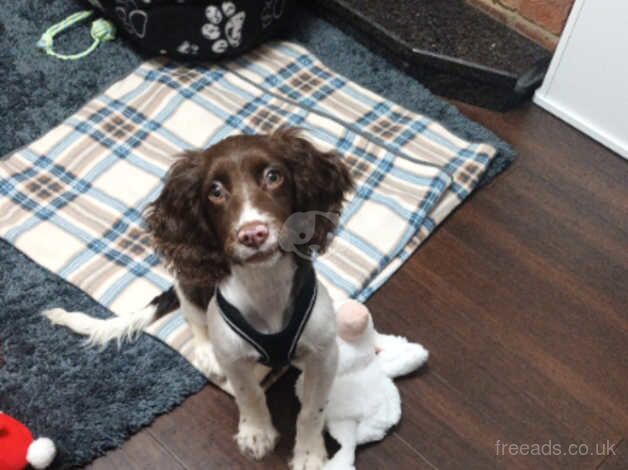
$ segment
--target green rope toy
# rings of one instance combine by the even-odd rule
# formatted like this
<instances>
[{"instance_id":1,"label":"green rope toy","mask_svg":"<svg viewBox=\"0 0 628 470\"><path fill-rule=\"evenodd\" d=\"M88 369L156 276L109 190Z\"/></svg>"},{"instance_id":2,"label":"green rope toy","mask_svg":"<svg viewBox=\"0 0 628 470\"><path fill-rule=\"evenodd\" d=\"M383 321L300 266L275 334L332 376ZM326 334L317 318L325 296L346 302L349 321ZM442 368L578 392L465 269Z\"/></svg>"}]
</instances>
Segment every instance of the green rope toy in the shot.
<instances>
[{"instance_id":1,"label":"green rope toy","mask_svg":"<svg viewBox=\"0 0 628 470\"><path fill-rule=\"evenodd\" d=\"M94 41L87 49L81 52L67 55L58 53L53 50L54 41L54 37L59 33L91 16L95 12L91 11L82 11L73 14L64 20L48 28L37 43L37 47L41 48L49 55L62 60L78 60L88 55L98 47L101 43L115 39L116 30L114 25L110 22L104 19L98 19L93 22L91 26L90 33Z\"/></svg>"}]
</instances>

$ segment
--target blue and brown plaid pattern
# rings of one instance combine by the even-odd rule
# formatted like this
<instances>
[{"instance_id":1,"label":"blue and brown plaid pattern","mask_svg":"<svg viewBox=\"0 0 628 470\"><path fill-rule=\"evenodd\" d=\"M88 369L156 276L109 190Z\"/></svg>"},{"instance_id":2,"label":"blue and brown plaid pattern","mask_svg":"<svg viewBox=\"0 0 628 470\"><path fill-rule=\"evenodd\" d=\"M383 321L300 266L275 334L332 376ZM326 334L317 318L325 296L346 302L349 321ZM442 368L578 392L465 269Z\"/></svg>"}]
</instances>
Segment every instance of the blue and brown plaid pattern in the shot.
<instances>
[{"instance_id":1,"label":"blue and brown plaid pattern","mask_svg":"<svg viewBox=\"0 0 628 470\"><path fill-rule=\"evenodd\" d=\"M496 151L490 145L461 141L437 123L379 97L331 71L299 45L283 42L264 46L236 60L218 65L188 67L160 60L146 62L43 137L0 162L0 235L49 269L78 286L115 313L122 315L144 306L152 297L170 285L173 279L152 250L142 222L142 209L159 194L163 176L177 154L187 149L204 148L234 133L265 133L286 125L303 127L304 136L323 149L335 149L344 156L358 183L345 205L339 231L328 252L315 261L317 272L336 300L351 296L364 301L399 267L444 218L471 192ZM148 330L189 358L192 353L189 333L178 311L149 326Z\"/></svg>"}]
</instances>

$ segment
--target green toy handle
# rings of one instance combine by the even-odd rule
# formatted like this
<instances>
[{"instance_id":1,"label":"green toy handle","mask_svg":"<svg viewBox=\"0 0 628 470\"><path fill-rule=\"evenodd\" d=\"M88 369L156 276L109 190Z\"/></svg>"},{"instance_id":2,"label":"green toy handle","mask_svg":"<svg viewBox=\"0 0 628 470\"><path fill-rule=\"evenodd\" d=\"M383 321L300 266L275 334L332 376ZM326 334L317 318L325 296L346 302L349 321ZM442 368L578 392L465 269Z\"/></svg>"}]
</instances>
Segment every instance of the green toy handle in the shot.
<instances>
[{"instance_id":1,"label":"green toy handle","mask_svg":"<svg viewBox=\"0 0 628 470\"><path fill-rule=\"evenodd\" d=\"M95 12L87 10L74 13L64 20L48 28L37 43L37 47L41 48L49 55L62 60L78 60L88 55L94 50L103 42L115 39L116 30L114 25L110 22L104 19L97 19L92 23L90 33L94 41L87 49L81 52L73 54L61 54L54 51L54 37L59 33L91 16Z\"/></svg>"}]
</instances>

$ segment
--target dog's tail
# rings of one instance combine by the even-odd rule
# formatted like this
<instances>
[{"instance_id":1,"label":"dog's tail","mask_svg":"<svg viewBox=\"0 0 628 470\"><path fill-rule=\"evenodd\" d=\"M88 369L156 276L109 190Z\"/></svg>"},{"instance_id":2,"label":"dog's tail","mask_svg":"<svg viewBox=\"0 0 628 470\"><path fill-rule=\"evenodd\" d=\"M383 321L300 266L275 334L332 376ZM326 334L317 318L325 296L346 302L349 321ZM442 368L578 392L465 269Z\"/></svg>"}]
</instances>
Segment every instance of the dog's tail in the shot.
<instances>
[{"instance_id":1,"label":"dog's tail","mask_svg":"<svg viewBox=\"0 0 628 470\"><path fill-rule=\"evenodd\" d=\"M111 340L116 340L119 346L122 341L135 339L144 328L163 316L179 307L179 301L173 286L157 296L143 310L124 316L116 316L105 319L96 318L81 312L68 312L60 308L49 309L42 312L53 324L65 326L77 333L88 337L85 341L91 345L97 345L103 347Z\"/></svg>"}]
</instances>

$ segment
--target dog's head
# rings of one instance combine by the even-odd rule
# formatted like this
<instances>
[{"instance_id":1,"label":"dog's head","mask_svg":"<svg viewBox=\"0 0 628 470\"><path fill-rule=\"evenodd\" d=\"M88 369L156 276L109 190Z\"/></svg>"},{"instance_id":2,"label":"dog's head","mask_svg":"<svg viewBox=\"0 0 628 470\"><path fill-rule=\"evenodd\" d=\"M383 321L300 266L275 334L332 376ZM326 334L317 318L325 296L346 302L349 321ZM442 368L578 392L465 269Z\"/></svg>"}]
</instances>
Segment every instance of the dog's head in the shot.
<instances>
[{"instance_id":1,"label":"dog's head","mask_svg":"<svg viewBox=\"0 0 628 470\"><path fill-rule=\"evenodd\" d=\"M336 153L319 151L293 129L284 129L270 135L240 136L229 137L204 151L184 153L174 164L167 175L162 193L148 208L146 219L156 247L179 277L186 280L215 282L228 274L233 264L263 263L272 264L288 250L305 255L311 247L322 253L328 244L330 234L335 228L344 195L353 185L349 172ZM284 242L295 238L294 230L286 222L303 213L336 215L317 218L313 227L307 227L307 238L297 245Z\"/></svg>"}]
</instances>

